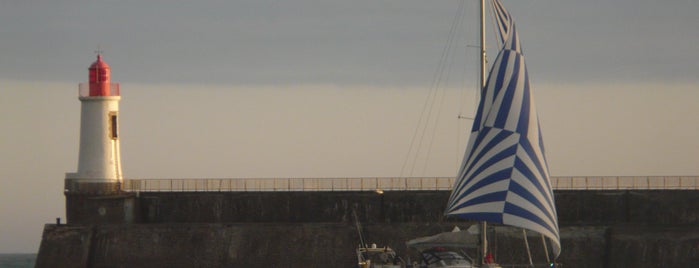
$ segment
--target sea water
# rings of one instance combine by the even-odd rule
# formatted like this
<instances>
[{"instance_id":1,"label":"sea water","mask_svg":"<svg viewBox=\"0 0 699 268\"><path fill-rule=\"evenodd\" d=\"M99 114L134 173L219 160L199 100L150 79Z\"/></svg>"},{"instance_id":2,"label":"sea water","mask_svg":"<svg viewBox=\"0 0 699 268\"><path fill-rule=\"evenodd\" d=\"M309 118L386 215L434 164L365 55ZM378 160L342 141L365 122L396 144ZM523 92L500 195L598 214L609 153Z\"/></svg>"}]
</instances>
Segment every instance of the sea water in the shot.
<instances>
[{"instance_id":1,"label":"sea water","mask_svg":"<svg viewBox=\"0 0 699 268\"><path fill-rule=\"evenodd\" d=\"M0 268L30 268L34 267L37 258L37 254L0 254Z\"/></svg>"}]
</instances>

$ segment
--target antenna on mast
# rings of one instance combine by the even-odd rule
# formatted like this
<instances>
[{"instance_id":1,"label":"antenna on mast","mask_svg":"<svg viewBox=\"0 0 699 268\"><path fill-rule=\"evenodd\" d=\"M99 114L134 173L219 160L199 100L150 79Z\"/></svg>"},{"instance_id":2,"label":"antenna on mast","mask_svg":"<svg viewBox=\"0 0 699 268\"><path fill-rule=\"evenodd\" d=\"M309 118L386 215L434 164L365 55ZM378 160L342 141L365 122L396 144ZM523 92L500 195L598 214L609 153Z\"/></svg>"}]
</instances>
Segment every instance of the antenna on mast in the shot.
<instances>
[{"instance_id":1,"label":"antenna on mast","mask_svg":"<svg viewBox=\"0 0 699 268\"><path fill-rule=\"evenodd\" d=\"M94 53L98 54L96 55L101 55L103 52L102 48L101 50L101 46L99 43L97 46L97 50L94 51Z\"/></svg>"}]
</instances>

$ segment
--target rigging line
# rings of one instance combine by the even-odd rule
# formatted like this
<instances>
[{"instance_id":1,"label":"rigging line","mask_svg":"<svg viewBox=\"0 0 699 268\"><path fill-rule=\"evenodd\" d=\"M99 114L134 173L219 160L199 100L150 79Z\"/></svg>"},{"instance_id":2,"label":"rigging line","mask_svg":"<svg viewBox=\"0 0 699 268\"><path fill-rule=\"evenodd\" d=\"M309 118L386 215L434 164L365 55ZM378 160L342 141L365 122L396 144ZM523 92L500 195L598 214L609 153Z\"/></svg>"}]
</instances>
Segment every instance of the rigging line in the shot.
<instances>
[{"instance_id":1,"label":"rigging line","mask_svg":"<svg viewBox=\"0 0 699 268\"><path fill-rule=\"evenodd\" d=\"M428 96L423 105L423 108L419 117L418 122L412 137L410 145L400 172L401 176L404 176L405 169L410 159L411 152L413 151L414 145L421 125L424 118L425 110L427 109L430 99L433 94L433 88L431 85ZM443 49L441 55L437 70L433 77L432 85L434 85L438 75L441 73L441 69L442 63L446 57L448 48L452 38L455 26L457 19L461 12L457 12L456 16L453 22L449 31L447 39L447 43ZM459 1L459 10L463 5L463 1ZM417 158L417 152L414 158ZM414 166L414 160L413 163Z\"/></svg>"},{"instance_id":2,"label":"rigging line","mask_svg":"<svg viewBox=\"0 0 699 268\"><path fill-rule=\"evenodd\" d=\"M459 115L457 118L457 131L456 129L457 148L461 146L461 138L464 133L468 136L470 132L470 128L466 129L466 131L462 133L462 128L461 119L468 119L473 120L473 118L462 116L464 112L464 105L466 102L466 87L465 89L466 81L461 84L464 85L464 89L462 91L461 100L461 104L459 108ZM480 73L475 72L473 82L474 83L473 88L476 89L474 93L474 97L472 98L471 113L474 117L478 108L481 96L482 86L481 80L482 78ZM464 157L460 152L464 152L457 149L455 152L455 160L457 169L459 169L462 164L460 160ZM491 16L492 21L494 26L493 29L495 28L494 16ZM468 53L466 53L465 58L465 62L468 62ZM480 61L476 65L477 68L480 68ZM480 10L477 10L478 16L480 15ZM474 46L479 49L480 54L480 46ZM494 2L489 1L492 6ZM466 77L466 76L462 77L465 81ZM492 13L493 8L489 9ZM478 37L480 39L480 33ZM499 42L499 39L495 39ZM487 64L487 57L486 62Z\"/></svg>"},{"instance_id":3,"label":"rigging line","mask_svg":"<svg viewBox=\"0 0 699 268\"><path fill-rule=\"evenodd\" d=\"M436 136L436 132L437 128L439 125L439 120L441 117L441 113L443 109L444 104L446 95L448 95L444 91L441 96L439 108L438 108L436 117L435 118L435 123L433 124L431 136L429 144L427 148L427 150L423 167L423 176L427 168L428 164L431 153L431 149L433 148L433 144Z\"/></svg>"},{"instance_id":4,"label":"rigging line","mask_svg":"<svg viewBox=\"0 0 699 268\"><path fill-rule=\"evenodd\" d=\"M456 119L457 123L456 134L455 159L455 167L457 171L460 166L462 157L463 159L463 150L461 150L462 126L461 119L469 119L463 116L465 108L465 104L467 100L466 94L468 89L467 84L467 76L463 75L460 83L461 93L459 100L459 114ZM468 70L469 54L469 47L467 46L464 50L464 56L463 60L464 64L464 74ZM475 110L477 109L478 102L479 90L476 90L475 95L472 101L472 110L471 114L475 114ZM474 71L474 83L478 84L478 73ZM473 88L477 89L479 87L477 85Z\"/></svg>"},{"instance_id":5,"label":"rigging line","mask_svg":"<svg viewBox=\"0 0 699 268\"><path fill-rule=\"evenodd\" d=\"M412 176L415 168L420 151L422 148L422 144L425 139L425 135L430 124L432 117L433 108L440 90L441 85L443 81L445 70L450 68L450 59L453 63L453 58L447 56L452 54L452 52L460 23L463 17L463 0L457 9L458 12L454 22L452 25L450 37L448 40L446 55L444 56L440 65L440 69L433 82L432 86L435 93L428 110L427 120L422 130L413 164L412 163L410 175ZM431 149L432 139L429 145L427 154L425 157L425 162L427 162L429 158L429 153ZM437 126L439 113L441 113L441 109L440 109L433 125L434 130ZM442 93L442 104L444 97L445 93Z\"/></svg>"},{"instance_id":6,"label":"rigging line","mask_svg":"<svg viewBox=\"0 0 699 268\"><path fill-rule=\"evenodd\" d=\"M464 111L466 96L466 76L464 75L461 80L459 86L459 88L461 88L460 92L461 94L459 100L459 115L463 115L462 114ZM469 54L468 51L469 47L464 48L464 55L463 62L467 63ZM468 64L464 64L464 72L465 74L468 69Z\"/></svg>"},{"instance_id":7,"label":"rigging line","mask_svg":"<svg viewBox=\"0 0 699 268\"><path fill-rule=\"evenodd\" d=\"M466 93L468 89L466 85L467 75L462 76L463 81L462 82L463 88L461 92L459 115L457 118L456 141L455 159L457 171L460 168L461 162L464 157L464 149L460 150L462 137L465 133L468 141L470 127L464 130L462 124L462 119L466 119L473 120L479 105L481 92L480 72L473 72L473 83L474 95L471 99L470 117L462 116L465 112L465 104L468 102ZM464 64L465 62L464 70L468 70L468 61L469 52L468 48L474 48L474 46L468 46L466 47L464 57ZM473 61L476 70L480 69L480 61ZM479 18L480 13L480 9L475 9L475 18ZM476 39L480 39L480 35L477 31L476 34L478 35ZM478 48L480 54L480 46L475 46L475 48ZM471 126L467 124L466 127Z\"/></svg>"},{"instance_id":8,"label":"rigging line","mask_svg":"<svg viewBox=\"0 0 699 268\"><path fill-rule=\"evenodd\" d=\"M456 61L456 57L449 57L448 59L449 61L446 76L446 81L444 81L447 85L443 86L441 85L443 80L441 78L438 83L436 88L442 88L442 93L439 105L437 110L437 114L435 117L435 121L432 127L430 141L427 150L423 167L423 175L425 175L430 158L437 130L443 109L447 93L447 90L449 82L449 77L453 77L454 66ZM454 38L457 42L452 41L452 49L454 50L459 47L453 44L458 43L460 36L460 30L464 19L465 7L461 11ZM463 76L461 76L463 81Z\"/></svg>"}]
</instances>

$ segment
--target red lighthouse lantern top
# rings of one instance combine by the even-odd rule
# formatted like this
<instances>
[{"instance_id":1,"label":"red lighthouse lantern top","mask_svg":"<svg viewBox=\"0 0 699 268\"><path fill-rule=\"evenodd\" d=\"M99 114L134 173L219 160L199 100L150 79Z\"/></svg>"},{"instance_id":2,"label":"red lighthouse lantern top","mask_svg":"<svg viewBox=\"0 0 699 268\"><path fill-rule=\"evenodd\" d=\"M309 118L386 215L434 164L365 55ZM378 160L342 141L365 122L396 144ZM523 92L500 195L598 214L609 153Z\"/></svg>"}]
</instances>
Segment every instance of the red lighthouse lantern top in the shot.
<instances>
[{"instance_id":1,"label":"red lighthouse lantern top","mask_svg":"<svg viewBox=\"0 0 699 268\"><path fill-rule=\"evenodd\" d=\"M102 55L98 53L97 59L89 68L89 96L119 96L118 86L116 86L115 90L111 90L110 83L110 67L106 62L102 60Z\"/></svg>"},{"instance_id":2,"label":"red lighthouse lantern top","mask_svg":"<svg viewBox=\"0 0 699 268\"><path fill-rule=\"evenodd\" d=\"M97 59L94 63L93 62L89 68L90 70L97 69L105 69L108 75L108 73L110 68L108 64L104 61L103 62L102 56L101 54L97 54ZM91 82L93 81L91 80L90 80Z\"/></svg>"}]
</instances>

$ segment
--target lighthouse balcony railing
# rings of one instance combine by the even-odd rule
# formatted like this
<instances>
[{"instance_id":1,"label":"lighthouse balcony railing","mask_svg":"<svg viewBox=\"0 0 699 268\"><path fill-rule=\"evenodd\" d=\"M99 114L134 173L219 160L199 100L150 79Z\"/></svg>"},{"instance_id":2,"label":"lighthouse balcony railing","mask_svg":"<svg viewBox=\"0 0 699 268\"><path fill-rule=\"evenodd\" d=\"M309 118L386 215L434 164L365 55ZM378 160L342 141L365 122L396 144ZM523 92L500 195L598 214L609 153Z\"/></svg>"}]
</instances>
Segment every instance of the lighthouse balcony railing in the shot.
<instances>
[{"instance_id":1,"label":"lighthouse balcony railing","mask_svg":"<svg viewBox=\"0 0 699 268\"><path fill-rule=\"evenodd\" d=\"M91 83L80 83L79 86L79 97L87 97L91 96L90 91L90 87ZM103 96L120 96L120 84L118 83L109 83L109 94ZM92 83L95 84L97 83Z\"/></svg>"},{"instance_id":2,"label":"lighthouse balcony railing","mask_svg":"<svg viewBox=\"0 0 699 268\"><path fill-rule=\"evenodd\" d=\"M208 191L219 192L305 191L436 191L449 191L453 185L454 177L369 177L365 178L269 178L181 179L124 179L123 190L133 192L204 192ZM567 176L565 177L551 177L551 185L554 190L699 190L699 176L588 176Z\"/></svg>"}]
</instances>

